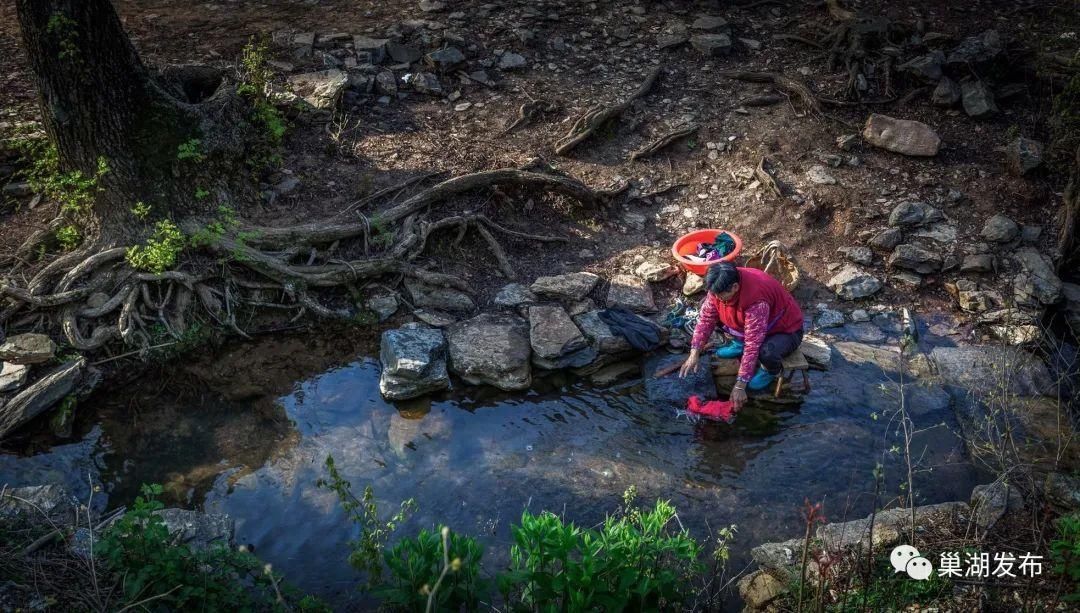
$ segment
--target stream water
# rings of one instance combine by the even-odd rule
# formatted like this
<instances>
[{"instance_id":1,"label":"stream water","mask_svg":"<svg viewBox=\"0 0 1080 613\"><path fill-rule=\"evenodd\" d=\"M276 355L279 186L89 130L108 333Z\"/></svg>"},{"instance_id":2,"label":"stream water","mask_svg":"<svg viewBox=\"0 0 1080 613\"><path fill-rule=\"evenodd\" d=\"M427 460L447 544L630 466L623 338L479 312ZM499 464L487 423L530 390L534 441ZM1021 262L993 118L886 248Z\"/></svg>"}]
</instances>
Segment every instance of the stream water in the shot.
<instances>
[{"instance_id":1,"label":"stream water","mask_svg":"<svg viewBox=\"0 0 1080 613\"><path fill-rule=\"evenodd\" d=\"M238 542L250 544L293 583L343 606L356 599L356 576L345 563L347 541L355 535L331 492L315 487L328 454L358 491L371 483L384 511L414 497L419 509L404 528L409 531L442 523L480 538L487 548L486 568L494 573L505 560L512 525L526 509L554 511L581 525L593 525L618 506L623 490L636 485L643 502L660 497L673 500L683 524L700 539L723 525L739 525L730 568L737 572L749 562L749 549L760 542L792 538L802 532L800 510L804 500L822 501L830 522L865 517L875 505L873 467L881 461L886 474L881 503L897 496L904 471L902 456L888 451L900 442L888 417L873 419L875 386L889 376L876 365L846 361L834 351L832 370L811 372L812 392L800 403L751 403L734 425L692 424L649 405L640 378L602 390L559 374L540 379L528 393L510 394L461 385L454 391L419 402L389 404L378 393L379 366L370 341L366 352L343 340L320 344L321 358L297 367L298 357L314 350L309 339L269 339L176 365L120 390L100 394L80 407L75 442L33 442L20 452L0 454L0 481L15 485L62 482L85 499L92 481L103 486L95 501L113 507L131 501L141 483L163 483L169 503L228 513L236 520ZM915 477L919 504L966 498L980 476L967 460L949 407L913 407L915 425L923 429L912 446L921 470Z\"/></svg>"}]
</instances>

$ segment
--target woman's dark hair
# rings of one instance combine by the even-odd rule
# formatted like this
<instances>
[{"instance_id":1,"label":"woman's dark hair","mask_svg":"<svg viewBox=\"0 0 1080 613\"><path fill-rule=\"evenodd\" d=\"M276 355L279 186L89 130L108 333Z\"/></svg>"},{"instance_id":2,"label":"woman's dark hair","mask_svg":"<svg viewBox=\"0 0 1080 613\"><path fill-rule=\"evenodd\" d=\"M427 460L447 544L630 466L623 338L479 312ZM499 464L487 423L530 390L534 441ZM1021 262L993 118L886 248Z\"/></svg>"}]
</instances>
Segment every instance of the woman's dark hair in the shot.
<instances>
[{"instance_id":1,"label":"woman's dark hair","mask_svg":"<svg viewBox=\"0 0 1080 613\"><path fill-rule=\"evenodd\" d=\"M739 275L735 266L728 262L723 262L709 266L705 279L705 285L709 292L715 294L719 294L725 292L730 289L733 284L739 281Z\"/></svg>"}]
</instances>

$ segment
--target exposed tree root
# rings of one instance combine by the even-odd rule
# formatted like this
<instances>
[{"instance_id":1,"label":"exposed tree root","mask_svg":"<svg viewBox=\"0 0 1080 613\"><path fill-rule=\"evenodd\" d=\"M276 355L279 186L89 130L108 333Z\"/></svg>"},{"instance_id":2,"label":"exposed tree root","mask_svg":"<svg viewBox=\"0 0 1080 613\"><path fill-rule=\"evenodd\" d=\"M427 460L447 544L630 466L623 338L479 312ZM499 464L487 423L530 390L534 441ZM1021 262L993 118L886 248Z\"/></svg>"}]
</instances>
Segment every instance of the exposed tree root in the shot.
<instances>
[{"instance_id":1,"label":"exposed tree root","mask_svg":"<svg viewBox=\"0 0 1080 613\"><path fill-rule=\"evenodd\" d=\"M517 117L507 125L503 132L505 134L512 132L523 126L535 121L542 117L543 115L553 113L559 110L558 105L552 102L543 100L530 100L519 107Z\"/></svg>"},{"instance_id":2,"label":"exposed tree root","mask_svg":"<svg viewBox=\"0 0 1080 613\"><path fill-rule=\"evenodd\" d=\"M665 148L678 140L689 136L698 131L700 125L692 123L678 128L663 135L644 146L630 155L630 160L634 161L651 155Z\"/></svg>"},{"instance_id":3,"label":"exposed tree root","mask_svg":"<svg viewBox=\"0 0 1080 613\"><path fill-rule=\"evenodd\" d=\"M554 144L555 154L564 155L576 146L591 136L608 121L621 115L630 105L633 101L647 94L662 72L662 67L656 67L649 74L639 88L627 98L617 104L607 107L600 105L591 108L576 120L566 135Z\"/></svg>"},{"instance_id":4,"label":"exposed tree root","mask_svg":"<svg viewBox=\"0 0 1080 613\"><path fill-rule=\"evenodd\" d=\"M720 76L743 81L770 84L779 90L798 99L808 111L815 115L820 116L824 114L817 98L807 86L798 80L779 73L766 72L718 71Z\"/></svg>"},{"instance_id":5,"label":"exposed tree root","mask_svg":"<svg viewBox=\"0 0 1080 613\"><path fill-rule=\"evenodd\" d=\"M755 177L765 185L777 196L782 198L784 194L778 182L773 174L771 161L767 157L762 157L754 171Z\"/></svg>"}]
</instances>

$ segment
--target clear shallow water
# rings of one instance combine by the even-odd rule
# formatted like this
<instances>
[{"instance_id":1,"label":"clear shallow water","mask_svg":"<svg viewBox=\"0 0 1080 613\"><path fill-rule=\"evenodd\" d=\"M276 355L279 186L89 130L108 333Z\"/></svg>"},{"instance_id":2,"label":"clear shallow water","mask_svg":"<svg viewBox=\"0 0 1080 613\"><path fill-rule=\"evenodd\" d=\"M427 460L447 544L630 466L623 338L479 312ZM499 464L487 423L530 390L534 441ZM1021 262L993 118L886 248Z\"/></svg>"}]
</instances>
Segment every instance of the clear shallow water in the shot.
<instances>
[{"instance_id":1,"label":"clear shallow water","mask_svg":"<svg viewBox=\"0 0 1080 613\"><path fill-rule=\"evenodd\" d=\"M749 561L749 548L764 541L792 538L801 533L799 509L804 500L823 501L829 521L860 518L872 511L876 462L884 463L887 481L882 502L895 496L903 473L902 458L886 451L898 442L886 419L870 419L873 386L886 376L876 367L847 363L834 352L833 370L811 373L813 390L802 403L751 403L734 425L692 424L651 406L639 380L600 390L556 373L520 395L466 386L426 401L385 403L378 394L378 361L367 357L343 357L337 366L315 366L316 374L294 368L295 357L274 346L248 345L247 355L262 355L257 364L239 359L232 365L206 358L213 371L209 390L201 383L207 376L199 367L177 367L205 375L163 377L107 394L80 410L79 440L19 454L0 454L0 481L14 485L62 481L85 498L89 478L103 484L110 507L129 502L144 481L164 484L169 502L233 515L237 525L237 541L254 545L256 552L305 591L315 591L342 605L355 598L356 577L345 563L346 543L356 533L348 526L333 494L314 485L330 454L357 491L371 483L384 510L413 497L420 508L404 528L408 531L443 523L479 537L488 545L487 568L496 573L505 560L510 526L524 510L548 509L582 525L593 525L618 506L621 493L632 484L645 502L660 497L674 501L683 523L697 537L734 522L739 527L731 568L739 570ZM923 411L913 406L917 428L924 428L912 448L926 471L915 476L919 504L966 498L980 477L966 461L951 409Z\"/></svg>"}]
</instances>

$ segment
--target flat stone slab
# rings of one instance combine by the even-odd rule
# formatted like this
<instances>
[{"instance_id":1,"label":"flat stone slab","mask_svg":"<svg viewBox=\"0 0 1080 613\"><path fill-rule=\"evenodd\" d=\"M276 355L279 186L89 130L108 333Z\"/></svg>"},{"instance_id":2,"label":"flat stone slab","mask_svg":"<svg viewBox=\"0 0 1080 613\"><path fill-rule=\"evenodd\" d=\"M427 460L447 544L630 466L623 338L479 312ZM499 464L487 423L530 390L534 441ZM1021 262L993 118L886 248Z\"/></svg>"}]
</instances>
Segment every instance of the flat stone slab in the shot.
<instances>
[{"instance_id":1,"label":"flat stone slab","mask_svg":"<svg viewBox=\"0 0 1080 613\"><path fill-rule=\"evenodd\" d=\"M476 307L471 297L456 289L432 286L410 279L405 281L405 286L410 295L414 307L448 311L458 313L466 313L474 311Z\"/></svg>"},{"instance_id":2,"label":"flat stone slab","mask_svg":"<svg viewBox=\"0 0 1080 613\"><path fill-rule=\"evenodd\" d=\"M1037 396L1052 393L1054 386L1054 381L1046 365L1036 356L1018 348L993 346L963 346L959 347L934 347L928 355L930 366L944 385L955 386L976 394L1000 394L1005 391L1018 396Z\"/></svg>"},{"instance_id":3,"label":"flat stone slab","mask_svg":"<svg viewBox=\"0 0 1080 613\"><path fill-rule=\"evenodd\" d=\"M571 301L577 301L582 299L590 293L600 280L598 276L592 273L584 272L577 272L554 276L546 276L540 277L530 286L530 290L539 296Z\"/></svg>"},{"instance_id":4,"label":"flat stone slab","mask_svg":"<svg viewBox=\"0 0 1080 613\"><path fill-rule=\"evenodd\" d=\"M622 307L638 313L653 313L657 311L651 287L645 280L632 275L619 274L612 277L609 287L606 302L609 307Z\"/></svg>"},{"instance_id":5,"label":"flat stone slab","mask_svg":"<svg viewBox=\"0 0 1080 613\"><path fill-rule=\"evenodd\" d=\"M508 314L485 313L465 321L459 322L446 329L450 360L450 370L465 381L472 384L487 384L509 391L525 389L531 384L529 325L521 318Z\"/></svg>"},{"instance_id":6,"label":"flat stone slab","mask_svg":"<svg viewBox=\"0 0 1080 613\"><path fill-rule=\"evenodd\" d=\"M565 310L559 305L535 305L529 307L530 343L533 351L532 356L533 363L542 368L553 369L584 366L596 358L597 354Z\"/></svg>"},{"instance_id":7,"label":"flat stone slab","mask_svg":"<svg viewBox=\"0 0 1080 613\"><path fill-rule=\"evenodd\" d=\"M55 356L56 345L47 335L35 333L26 333L9 337L4 343L0 344L0 360L16 364L36 364L49 361Z\"/></svg>"},{"instance_id":8,"label":"flat stone slab","mask_svg":"<svg viewBox=\"0 0 1080 613\"><path fill-rule=\"evenodd\" d=\"M66 396L74 391L76 384L80 381L85 365L85 359L79 358L78 360L61 365L20 392L0 408L0 440L19 427L50 408Z\"/></svg>"},{"instance_id":9,"label":"flat stone slab","mask_svg":"<svg viewBox=\"0 0 1080 613\"><path fill-rule=\"evenodd\" d=\"M504 286L496 295L493 301L496 305L504 307L514 307L535 302L537 301L537 297L527 286L517 283L511 283Z\"/></svg>"}]
</instances>

